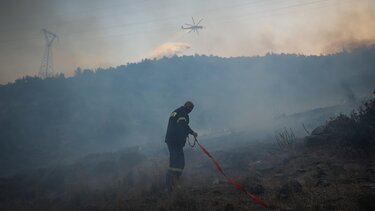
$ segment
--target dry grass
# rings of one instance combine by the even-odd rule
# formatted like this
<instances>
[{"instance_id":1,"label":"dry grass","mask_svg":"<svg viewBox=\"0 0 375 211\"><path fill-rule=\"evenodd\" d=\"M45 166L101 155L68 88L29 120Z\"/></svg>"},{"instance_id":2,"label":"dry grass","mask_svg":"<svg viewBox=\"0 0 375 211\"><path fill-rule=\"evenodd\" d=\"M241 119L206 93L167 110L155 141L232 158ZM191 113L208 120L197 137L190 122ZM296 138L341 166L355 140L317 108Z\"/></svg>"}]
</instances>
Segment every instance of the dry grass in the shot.
<instances>
[{"instance_id":1,"label":"dry grass","mask_svg":"<svg viewBox=\"0 0 375 211\"><path fill-rule=\"evenodd\" d=\"M295 150L296 142L296 138L292 129L291 127L288 131L285 127L284 130L280 132L277 132L275 136L276 143L279 147L280 149L284 150L293 151Z\"/></svg>"}]
</instances>

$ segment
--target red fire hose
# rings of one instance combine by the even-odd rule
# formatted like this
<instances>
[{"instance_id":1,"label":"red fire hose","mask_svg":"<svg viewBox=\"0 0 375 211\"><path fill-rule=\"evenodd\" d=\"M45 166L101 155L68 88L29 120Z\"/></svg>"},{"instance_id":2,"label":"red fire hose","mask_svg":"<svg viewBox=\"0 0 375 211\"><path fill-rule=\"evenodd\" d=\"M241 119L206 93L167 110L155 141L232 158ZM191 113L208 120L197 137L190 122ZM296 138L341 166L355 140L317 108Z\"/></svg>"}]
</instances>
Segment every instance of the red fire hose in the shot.
<instances>
[{"instance_id":1,"label":"red fire hose","mask_svg":"<svg viewBox=\"0 0 375 211\"><path fill-rule=\"evenodd\" d=\"M268 209L270 207L258 197L252 194L248 191L241 185L232 179L227 176L222 169L220 165L211 155L207 150L206 148L205 148L200 144L196 138L194 144L190 146L194 147L196 141L197 145L198 144L201 149L212 161L220 173L226 178L228 182L234 186L239 190L245 193L252 199L262 206ZM190 145L190 142L189 143Z\"/></svg>"}]
</instances>

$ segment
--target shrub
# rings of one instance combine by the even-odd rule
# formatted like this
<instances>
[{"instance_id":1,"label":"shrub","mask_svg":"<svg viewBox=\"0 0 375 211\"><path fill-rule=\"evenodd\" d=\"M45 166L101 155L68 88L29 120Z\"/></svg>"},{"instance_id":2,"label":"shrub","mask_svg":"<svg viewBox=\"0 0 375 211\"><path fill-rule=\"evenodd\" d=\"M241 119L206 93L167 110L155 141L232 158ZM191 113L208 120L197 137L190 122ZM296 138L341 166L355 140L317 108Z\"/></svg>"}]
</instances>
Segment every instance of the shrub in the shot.
<instances>
[{"instance_id":1,"label":"shrub","mask_svg":"<svg viewBox=\"0 0 375 211\"><path fill-rule=\"evenodd\" d=\"M327 141L335 141L339 148L343 148L349 150L361 150L371 154L375 148L375 99L369 99L364 102L357 111L353 111L350 116L342 114L336 117L329 120L324 127L323 133L318 135L326 137Z\"/></svg>"}]
</instances>

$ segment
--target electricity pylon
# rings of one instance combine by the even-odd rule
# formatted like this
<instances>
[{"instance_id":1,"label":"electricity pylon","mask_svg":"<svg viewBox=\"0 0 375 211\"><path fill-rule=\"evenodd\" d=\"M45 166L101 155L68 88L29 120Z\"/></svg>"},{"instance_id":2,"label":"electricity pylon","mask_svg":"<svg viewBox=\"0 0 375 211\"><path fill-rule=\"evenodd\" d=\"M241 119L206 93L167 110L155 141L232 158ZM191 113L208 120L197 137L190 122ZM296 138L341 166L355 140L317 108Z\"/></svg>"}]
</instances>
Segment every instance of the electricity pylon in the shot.
<instances>
[{"instance_id":1,"label":"electricity pylon","mask_svg":"<svg viewBox=\"0 0 375 211\"><path fill-rule=\"evenodd\" d=\"M53 42L57 36L57 35L45 29L40 30L44 33L44 35L46 42L47 45L46 46L41 64L39 75L41 78L45 78L53 76L53 61L52 46Z\"/></svg>"}]
</instances>

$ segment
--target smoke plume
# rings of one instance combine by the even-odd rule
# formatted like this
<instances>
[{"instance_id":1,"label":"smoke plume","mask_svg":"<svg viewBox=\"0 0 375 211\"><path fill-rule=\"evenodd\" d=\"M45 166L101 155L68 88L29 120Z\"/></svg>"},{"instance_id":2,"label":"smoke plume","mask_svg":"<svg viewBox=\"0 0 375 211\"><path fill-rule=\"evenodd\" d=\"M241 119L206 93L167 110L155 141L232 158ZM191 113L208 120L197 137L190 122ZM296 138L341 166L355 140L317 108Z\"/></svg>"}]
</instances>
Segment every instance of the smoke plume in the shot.
<instances>
[{"instance_id":1,"label":"smoke plume","mask_svg":"<svg viewBox=\"0 0 375 211\"><path fill-rule=\"evenodd\" d=\"M160 46L156 48L150 53L148 57L152 58L156 58L169 57L182 53L185 50L190 48L190 46L186 43L165 43Z\"/></svg>"}]
</instances>

